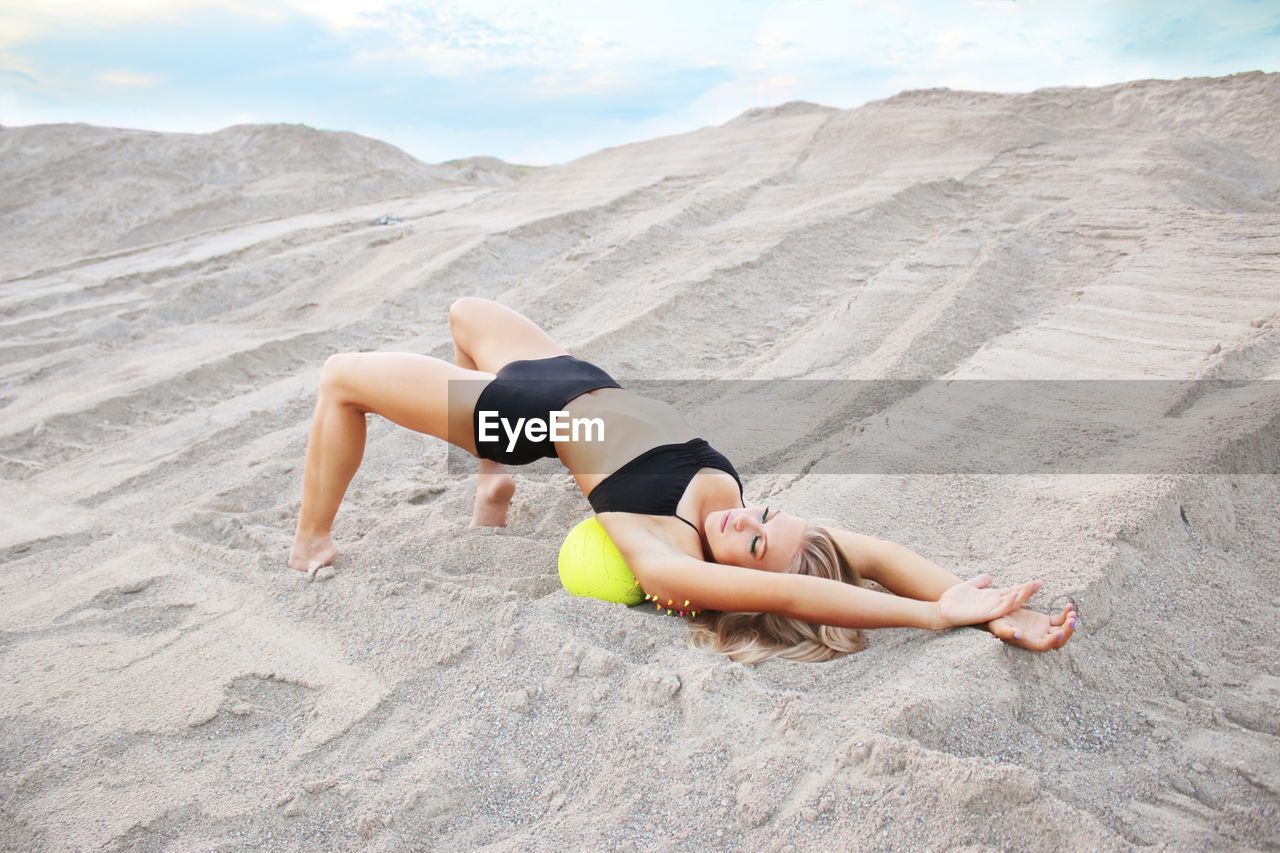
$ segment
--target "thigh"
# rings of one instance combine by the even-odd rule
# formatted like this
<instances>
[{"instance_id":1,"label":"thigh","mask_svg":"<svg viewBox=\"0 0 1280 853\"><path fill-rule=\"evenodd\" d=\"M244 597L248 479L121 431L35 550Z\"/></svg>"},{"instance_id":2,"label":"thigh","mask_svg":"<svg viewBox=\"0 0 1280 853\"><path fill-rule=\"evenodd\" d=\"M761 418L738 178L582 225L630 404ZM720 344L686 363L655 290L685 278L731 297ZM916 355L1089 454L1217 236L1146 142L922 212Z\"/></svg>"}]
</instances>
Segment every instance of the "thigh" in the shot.
<instances>
[{"instance_id":1,"label":"thigh","mask_svg":"<svg viewBox=\"0 0 1280 853\"><path fill-rule=\"evenodd\" d=\"M553 357L568 354L546 332L522 314L495 302L477 297L465 297L457 300L450 306L449 315L452 335L457 346L470 356L479 370L494 374L511 361Z\"/></svg>"},{"instance_id":2,"label":"thigh","mask_svg":"<svg viewBox=\"0 0 1280 853\"><path fill-rule=\"evenodd\" d=\"M472 416L479 393L493 378L489 373L468 370L432 357L418 354L373 352L335 355L326 363L323 384L326 392L336 396L338 402L381 416L401 426L446 440L474 454L475 450Z\"/></svg>"}]
</instances>

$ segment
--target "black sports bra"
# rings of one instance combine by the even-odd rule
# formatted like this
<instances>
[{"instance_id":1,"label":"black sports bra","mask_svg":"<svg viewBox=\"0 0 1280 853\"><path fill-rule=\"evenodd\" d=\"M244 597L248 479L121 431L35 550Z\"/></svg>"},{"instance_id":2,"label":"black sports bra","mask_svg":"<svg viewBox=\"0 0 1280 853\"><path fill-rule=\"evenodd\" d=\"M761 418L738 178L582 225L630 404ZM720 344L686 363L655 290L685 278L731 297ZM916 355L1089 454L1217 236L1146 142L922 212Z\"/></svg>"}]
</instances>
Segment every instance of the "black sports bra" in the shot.
<instances>
[{"instance_id":1,"label":"black sports bra","mask_svg":"<svg viewBox=\"0 0 1280 853\"><path fill-rule=\"evenodd\" d=\"M655 447L632 459L597 485L587 497L595 512L623 512L676 517L701 534L699 527L676 514L679 502L692 478L701 468L713 468L727 472L738 482L741 499L742 481L730 461L700 437L683 444L668 444Z\"/></svg>"}]
</instances>

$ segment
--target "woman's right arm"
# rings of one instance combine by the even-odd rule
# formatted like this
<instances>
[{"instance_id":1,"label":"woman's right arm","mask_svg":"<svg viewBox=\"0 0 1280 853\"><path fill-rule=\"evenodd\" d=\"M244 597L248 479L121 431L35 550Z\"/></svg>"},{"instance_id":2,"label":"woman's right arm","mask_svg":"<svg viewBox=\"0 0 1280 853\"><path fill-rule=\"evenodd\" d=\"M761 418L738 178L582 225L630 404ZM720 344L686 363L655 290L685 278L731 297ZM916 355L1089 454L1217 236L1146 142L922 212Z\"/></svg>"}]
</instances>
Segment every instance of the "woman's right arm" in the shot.
<instances>
[{"instance_id":1,"label":"woman's right arm","mask_svg":"<svg viewBox=\"0 0 1280 853\"><path fill-rule=\"evenodd\" d=\"M643 588L665 606L686 610L770 612L816 624L855 628L912 627L934 630L989 621L1018 609L1039 587L1038 581L1007 589L991 589L989 575L953 586L936 601L924 601L883 593L833 580L803 575L787 574L709 563L676 552L661 556L647 555L628 560Z\"/></svg>"}]
</instances>

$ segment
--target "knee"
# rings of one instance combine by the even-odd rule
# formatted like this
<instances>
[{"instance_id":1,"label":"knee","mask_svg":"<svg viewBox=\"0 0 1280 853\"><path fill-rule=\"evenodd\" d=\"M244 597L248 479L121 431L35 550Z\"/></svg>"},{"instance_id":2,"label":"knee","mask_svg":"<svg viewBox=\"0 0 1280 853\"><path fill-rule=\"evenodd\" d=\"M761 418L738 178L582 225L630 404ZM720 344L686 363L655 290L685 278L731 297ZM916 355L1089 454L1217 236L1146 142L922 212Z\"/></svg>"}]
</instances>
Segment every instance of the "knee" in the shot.
<instances>
[{"instance_id":1,"label":"knee","mask_svg":"<svg viewBox=\"0 0 1280 853\"><path fill-rule=\"evenodd\" d=\"M320 389L321 393L331 398L342 395L350 385L349 381L355 362L359 357L359 353L339 353L328 357L323 366L320 379Z\"/></svg>"},{"instance_id":2,"label":"knee","mask_svg":"<svg viewBox=\"0 0 1280 853\"><path fill-rule=\"evenodd\" d=\"M468 296L456 299L450 306L448 311L449 321L452 329L456 330L464 326L487 307L493 304L489 300L478 297Z\"/></svg>"}]
</instances>

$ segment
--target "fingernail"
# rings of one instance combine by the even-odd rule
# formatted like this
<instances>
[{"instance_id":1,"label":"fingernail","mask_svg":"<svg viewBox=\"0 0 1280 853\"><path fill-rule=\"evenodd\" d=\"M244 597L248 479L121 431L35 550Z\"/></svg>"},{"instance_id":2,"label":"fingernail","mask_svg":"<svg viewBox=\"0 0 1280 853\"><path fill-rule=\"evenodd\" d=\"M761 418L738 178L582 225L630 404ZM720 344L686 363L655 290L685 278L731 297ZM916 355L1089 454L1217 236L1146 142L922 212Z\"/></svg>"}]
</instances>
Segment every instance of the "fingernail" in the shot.
<instances>
[{"instance_id":1,"label":"fingernail","mask_svg":"<svg viewBox=\"0 0 1280 853\"><path fill-rule=\"evenodd\" d=\"M1013 637L1015 639L1020 639L1020 633L1018 632L1014 632Z\"/></svg>"},{"instance_id":2,"label":"fingernail","mask_svg":"<svg viewBox=\"0 0 1280 853\"><path fill-rule=\"evenodd\" d=\"M1058 641L1062 639L1064 635L1063 633L1059 633L1059 634L1057 637Z\"/></svg>"}]
</instances>

